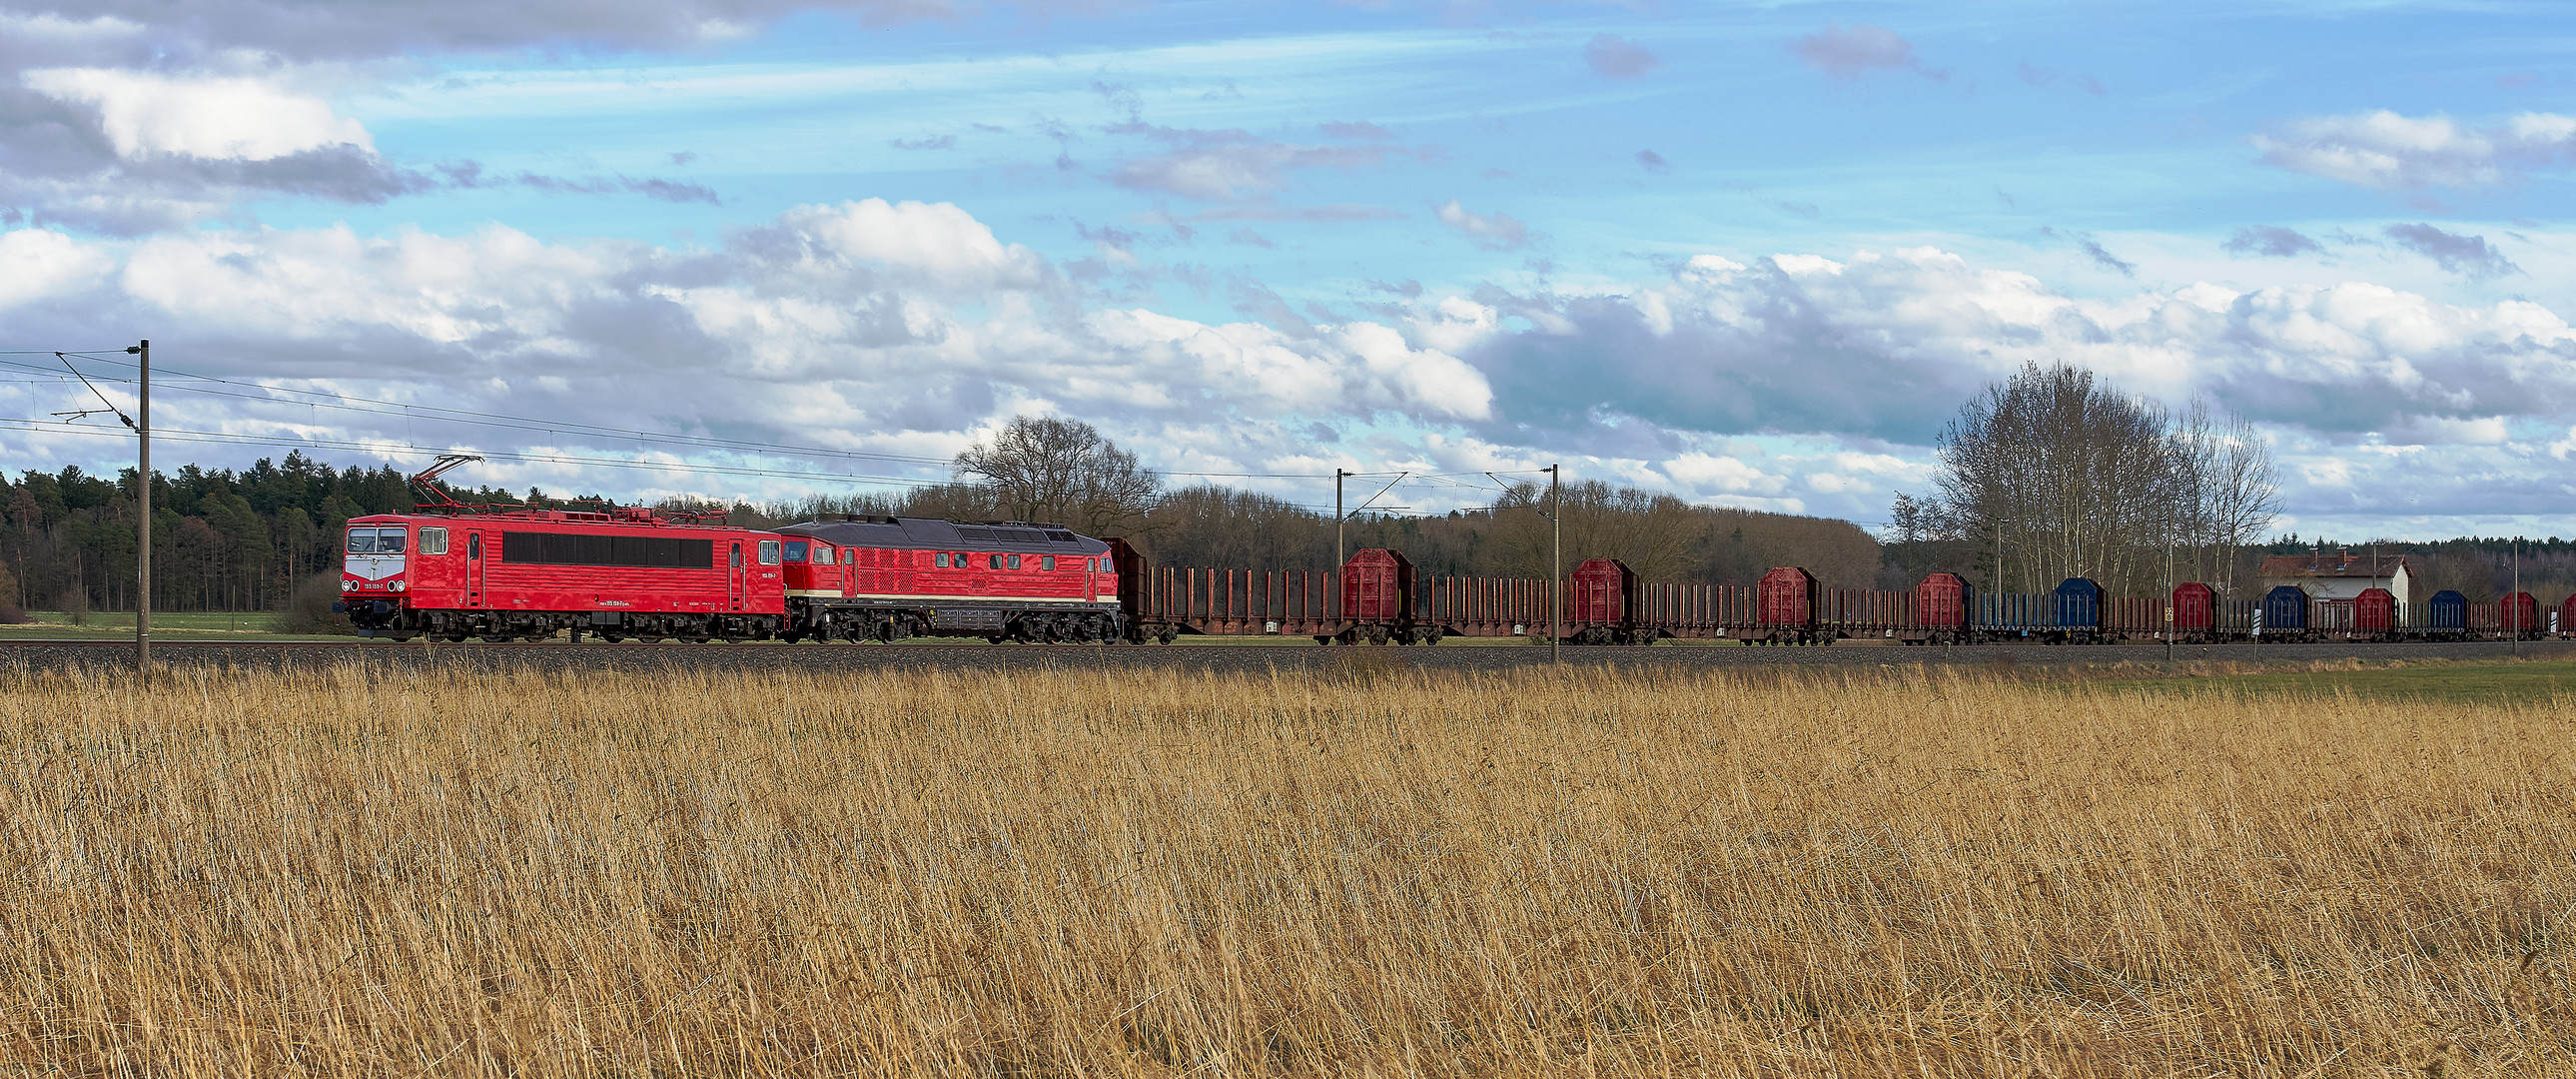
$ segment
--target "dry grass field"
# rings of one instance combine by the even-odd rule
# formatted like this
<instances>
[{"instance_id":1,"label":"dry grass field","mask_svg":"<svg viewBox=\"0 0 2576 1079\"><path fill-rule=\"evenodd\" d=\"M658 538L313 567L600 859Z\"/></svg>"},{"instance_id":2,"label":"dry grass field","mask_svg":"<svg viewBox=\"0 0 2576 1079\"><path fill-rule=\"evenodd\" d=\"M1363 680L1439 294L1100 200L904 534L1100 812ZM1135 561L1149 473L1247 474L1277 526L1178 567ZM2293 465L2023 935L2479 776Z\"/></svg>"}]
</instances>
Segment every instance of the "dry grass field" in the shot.
<instances>
[{"instance_id":1,"label":"dry grass field","mask_svg":"<svg viewBox=\"0 0 2576 1079\"><path fill-rule=\"evenodd\" d=\"M2398 699L2023 686L1993 675L1423 675L1358 656L1324 680L1146 674L638 676L169 673L158 681L0 673L0 1074L649 1076L960 1075L2464 1076L2576 1074L2568 922L2576 892L2569 699L2428 709Z\"/></svg>"}]
</instances>

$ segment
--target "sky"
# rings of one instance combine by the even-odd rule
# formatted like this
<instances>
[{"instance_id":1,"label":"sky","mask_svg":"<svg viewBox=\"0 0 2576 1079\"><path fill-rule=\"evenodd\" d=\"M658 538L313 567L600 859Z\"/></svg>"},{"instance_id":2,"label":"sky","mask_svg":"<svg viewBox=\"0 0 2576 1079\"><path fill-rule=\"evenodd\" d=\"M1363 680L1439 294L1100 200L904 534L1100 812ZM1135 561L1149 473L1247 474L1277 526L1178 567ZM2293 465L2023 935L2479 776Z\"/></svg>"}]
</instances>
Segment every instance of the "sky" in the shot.
<instances>
[{"instance_id":1,"label":"sky","mask_svg":"<svg viewBox=\"0 0 2576 1079\"><path fill-rule=\"evenodd\" d=\"M1883 522L1892 496L1929 489L1941 429L1979 390L2030 363L2073 363L2156 405L2246 418L2283 472L2281 531L2346 539L2576 534L2576 228L2576 11L2549 3L2268 0L2153 3L1352 3L866 0L194 1L0 6L0 466L130 468L132 440L99 403L132 409L131 342L152 340L156 462L238 466L300 446L323 461L421 466L443 450L484 454L453 480L635 498L687 493L776 501L947 480L950 459L1022 413L1086 420L1177 483L1220 482L1329 507L1335 469L1373 474L1349 499L1419 513L1475 506L1541 467L1723 505Z\"/></svg>"}]
</instances>

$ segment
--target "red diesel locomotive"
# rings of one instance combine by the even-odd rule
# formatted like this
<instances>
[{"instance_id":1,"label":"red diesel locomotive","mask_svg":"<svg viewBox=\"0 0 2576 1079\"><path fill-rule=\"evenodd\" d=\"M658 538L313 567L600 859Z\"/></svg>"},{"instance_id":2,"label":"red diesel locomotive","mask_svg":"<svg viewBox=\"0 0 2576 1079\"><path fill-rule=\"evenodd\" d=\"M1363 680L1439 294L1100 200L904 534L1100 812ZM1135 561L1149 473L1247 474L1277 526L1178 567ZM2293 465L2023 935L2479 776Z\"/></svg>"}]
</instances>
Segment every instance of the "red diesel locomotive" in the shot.
<instances>
[{"instance_id":1,"label":"red diesel locomotive","mask_svg":"<svg viewBox=\"0 0 2576 1079\"><path fill-rule=\"evenodd\" d=\"M1055 525L1000 522L977 525L922 518L846 517L835 522L805 522L780 528L786 577L786 640L896 641L915 636L973 636L993 641L1095 643L1120 637L1117 578L1108 544Z\"/></svg>"}]
</instances>

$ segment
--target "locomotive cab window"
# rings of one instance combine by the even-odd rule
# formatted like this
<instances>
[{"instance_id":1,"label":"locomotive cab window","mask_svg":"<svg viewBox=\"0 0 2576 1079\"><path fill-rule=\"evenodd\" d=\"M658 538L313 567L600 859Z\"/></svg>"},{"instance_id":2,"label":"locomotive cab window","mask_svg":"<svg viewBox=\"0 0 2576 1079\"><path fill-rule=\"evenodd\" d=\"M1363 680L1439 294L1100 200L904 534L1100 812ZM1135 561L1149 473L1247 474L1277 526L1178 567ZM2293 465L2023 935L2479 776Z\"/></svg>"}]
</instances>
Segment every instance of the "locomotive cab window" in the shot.
<instances>
[{"instance_id":1,"label":"locomotive cab window","mask_svg":"<svg viewBox=\"0 0 2576 1079\"><path fill-rule=\"evenodd\" d=\"M760 565L780 565L780 540L760 540L758 544L758 559Z\"/></svg>"},{"instance_id":2,"label":"locomotive cab window","mask_svg":"<svg viewBox=\"0 0 2576 1079\"><path fill-rule=\"evenodd\" d=\"M397 527L386 528L354 527L348 531L345 552L351 554L403 554L406 547L405 529Z\"/></svg>"},{"instance_id":3,"label":"locomotive cab window","mask_svg":"<svg viewBox=\"0 0 2576 1079\"><path fill-rule=\"evenodd\" d=\"M804 541L785 541L784 546L784 560L789 563L806 563L810 544ZM768 544L774 541L764 541L764 551ZM764 564L768 564L769 560L764 554Z\"/></svg>"},{"instance_id":4,"label":"locomotive cab window","mask_svg":"<svg viewBox=\"0 0 2576 1079\"><path fill-rule=\"evenodd\" d=\"M839 554L840 565L849 566L855 564L856 548L841 548Z\"/></svg>"},{"instance_id":5,"label":"locomotive cab window","mask_svg":"<svg viewBox=\"0 0 2576 1079\"><path fill-rule=\"evenodd\" d=\"M425 527L420 530L418 553L425 555L445 555L448 551L448 529L441 527Z\"/></svg>"}]
</instances>

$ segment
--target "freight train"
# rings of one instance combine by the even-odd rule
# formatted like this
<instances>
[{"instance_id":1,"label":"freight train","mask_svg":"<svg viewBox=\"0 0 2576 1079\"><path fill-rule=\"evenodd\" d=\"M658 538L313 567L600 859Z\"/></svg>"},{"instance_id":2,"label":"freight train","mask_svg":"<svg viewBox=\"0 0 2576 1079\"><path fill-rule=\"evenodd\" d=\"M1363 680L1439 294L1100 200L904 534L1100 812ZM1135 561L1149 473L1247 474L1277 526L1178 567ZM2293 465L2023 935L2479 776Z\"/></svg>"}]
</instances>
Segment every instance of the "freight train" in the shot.
<instances>
[{"instance_id":1,"label":"freight train","mask_svg":"<svg viewBox=\"0 0 2576 1079\"><path fill-rule=\"evenodd\" d=\"M1933 573L1911 590L1831 589L1800 567L1773 568L1754 586L1647 584L1616 559L1589 559L1563 581L1421 576L1399 551L1362 549L1335 572L1292 572L1154 567L1132 546L1048 524L847 516L755 531L716 519L639 510L480 509L448 503L349 521L338 609L367 634L396 640L539 641L567 632L604 641L897 641L917 637L979 638L996 643L1170 643L1182 635L1311 637L1320 644L1436 644L1445 638L1517 636L1575 644L1636 645L1679 639L1796 646L1869 639L1909 645L2000 643L2062 644L2504 640L2576 635L2576 596L2545 612L2528 592L2481 604L2448 590L2412 606L2375 587L2350 600L2321 600L2287 585L2254 602L2223 599L2206 583L2183 583L2159 599L2109 597L2094 581L2072 577L2045 595L1982 592L1954 573Z\"/></svg>"}]
</instances>

